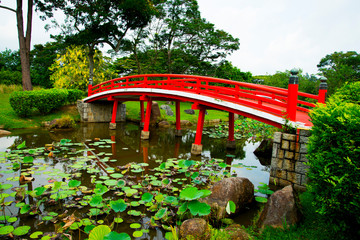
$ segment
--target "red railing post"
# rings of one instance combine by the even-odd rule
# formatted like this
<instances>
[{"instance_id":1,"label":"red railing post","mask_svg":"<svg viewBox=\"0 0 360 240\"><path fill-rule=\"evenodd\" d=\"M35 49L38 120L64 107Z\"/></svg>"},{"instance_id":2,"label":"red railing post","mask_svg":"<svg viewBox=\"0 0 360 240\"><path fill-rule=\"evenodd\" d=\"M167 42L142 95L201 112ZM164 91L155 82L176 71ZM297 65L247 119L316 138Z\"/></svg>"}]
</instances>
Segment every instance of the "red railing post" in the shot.
<instances>
[{"instance_id":1,"label":"red railing post","mask_svg":"<svg viewBox=\"0 0 360 240\"><path fill-rule=\"evenodd\" d=\"M92 94L92 84L89 84L88 87L88 96L91 96Z\"/></svg>"},{"instance_id":2,"label":"red railing post","mask_svg":"<svg viewBox=\"0 0 360 240\"><path fill-rule=\"evenodd\" d=\"M112 129L116 129L116 120L117 112L118 104L118 100L114 100L113 107L112 117L111 120L109 128Z\"/></svg>"},{"instance_id":3,"label":"red railing post","mask_svg":"<svg viewBox=\"0 0 360 240\"><path fill-rule=\"evenodd\" d=\"M291 72L291 76L289 77L288 92L287 112L287 117L292 121L296 121L297 102L298 100L298 86L299 80L297 75L299 71L296 69L292 69Z\"/></svg>"},{"instance_id":4,"label":"red railing post","mask_svg":"<svg viewBox=\"0 0 360 240\"><path fill-rule=\"evenodd\" d=\"M327 95L327 89L328 87L327 82L327 78L323 76L319 78L321 82L319 86L319 89L318 102L321 103L325 104L326 99Z\"/></svg>"}]
</instances>

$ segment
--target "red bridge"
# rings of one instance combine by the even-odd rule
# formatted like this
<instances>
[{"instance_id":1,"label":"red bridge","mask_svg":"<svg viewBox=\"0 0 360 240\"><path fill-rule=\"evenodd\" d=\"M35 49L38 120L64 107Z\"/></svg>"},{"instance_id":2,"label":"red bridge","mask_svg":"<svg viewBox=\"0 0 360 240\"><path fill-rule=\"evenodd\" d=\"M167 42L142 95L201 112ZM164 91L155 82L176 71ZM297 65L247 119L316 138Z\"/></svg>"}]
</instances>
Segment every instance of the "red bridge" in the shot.
<instances>
[{"instance_id":1,"label":"red bridge","mask_svg":"<svg viewBox=\"0 0 360 240\"><path fill-rule=\"evenodd\" d=\"M298 80L297 71L293 70L289 79L288 89L274 87L250 83L227 80L208 77L186 75L168 74L153 74L129 76L115 79L104 82L95 86L89 85L88 90L88 97L83 100L85 102L92 102L102 100L114 101L112 119L110 125L116 127L115 121L116 117L118 102L135 101L139 101L141 109L141 117L144 127L141 135L142 139L148 139L152 100L176 101L176 128L177 134L181 136L180 117L180 102L193 102L192 109L199 110L198 122L195 143L193 144L192 153L197 154L201 153L202 148L201 141L206 109L217 109L229 112L229 143L234 143L234 113L247 117L281 128L285 123L285 118L290 119L289 123L296 128L311 128L311 124L308 113L314 107L316 103L325 103L325 99L327 90L326 78L322 78L319 91L319 95L304 93L298 91ZM144 116L144 101L147 102L146 116Z\"/></svg>"}]
</instances>

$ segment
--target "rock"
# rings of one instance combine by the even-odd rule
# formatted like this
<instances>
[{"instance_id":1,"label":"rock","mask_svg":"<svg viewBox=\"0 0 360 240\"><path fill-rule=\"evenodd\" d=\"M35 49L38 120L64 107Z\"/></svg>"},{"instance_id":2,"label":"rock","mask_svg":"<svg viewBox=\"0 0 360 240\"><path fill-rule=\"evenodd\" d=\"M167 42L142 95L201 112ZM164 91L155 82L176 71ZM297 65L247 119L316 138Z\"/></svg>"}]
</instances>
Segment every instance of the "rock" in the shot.
<instances>
[{"instance_id":1,"label":"rock","mask_svg":"<svg viewBox=\"0 0 360 240\"><path fill-rule=\"evenodd\" d=\"M187 109L183 111L188 114L193 115L195 114L195 111L192 109Z\"/></svg>"},{"instance_id":2,"label":"rock","mask_svg":"<svg viewBox=\"0 0 360 240\"><path fill-rule=\"evenodd\" d=\"M235 224L228 226L225 230L228 234L231 240L246 240L251 239L250 236L242 226L238 224Z\"/></svg>"},{"instance_id":3,"label":"rock","mask_svg":"<svg viewBox=\"0 0 360 240\"><path fill-rule=\"evenodd\" d=\"M196 239L206 239L206 234L208 230L208 226L207 222L203 219L199 218L192 218L194 219L189 219L183 222L180 228L180 233L181 239L187 239L187 236L193 236L195 240Z\"/></svg>"},{"instance_id":4,"label":"rock","mask_svg":"<svg viewBox=\"0 0 360 240\"><path fill-rule=\"evenodd\" d=\"M191 126L192 124L190 121L186 120L180 120L181 127L182 126Z\"/></svg>"},{"instance_id":5,"label":"rock","mask_svg":"<svg viewBox=\"0 0 360 240\"><path fill-rule=\"evenodd\" d=\"M254 152L254 153L258 158L261 164L265 166L271 165L271 159L273 147L273 140L271 139L264 139L259 146Z\"/></svg>"},{"instance_id":6,"label":"rock","mask_svg":"<svg viewBox=\"0 0 360 240\"><path fill-rule=\"evenodd\" d=\"M170 123L166 121L162 121L158 123L158 126L163 128L167 128L170 127Z\"/></svg>"},{"instance_id":7,"label":"rock","mask_svg":"<svg viewBox=\"0 0 360 240\"><path fill-rule=\"evenodd\" d=\"M151 114L150 121L151 124L155 124L157 121L161 116L160 108L159 107L158 103L154 101L155 102L152 102Z\"/></svg>"},{"instance_id":8,"label":"rock","mask_svg":"<svg viewBox=\"0 0 360 240\"><path fill-rule=\"evenodd\" d=\"M170 106L166 105L161 105L160 108L166 111L166 115L171 116L175 115L174 114L174 113L171 108Z\"/></svg>"},{"instance_id":9,"label":"rock","mask_svg":"<svg viewBox=\"0 0 360 240\"><path fill-rule=\"evenodd\" d=\"M10 135L11 133L12 132L0 129L0 137Z\"/></svg>"},{"instance_id":10,"label":"rock","mask_svg":"<svg viewBox=\"0 0 360 240\"><path fill-rule=\"evenodd\" d=\"M235 203L236 207L236 212L238 212L242 209L248 204L251 203L254 197L254 186L247 178L235 177L230 177L222 180L216 183L212 187L212 194L208 197L203 199L202 201L210 205L212 210L212 215L215 219L220 220L227 215L226 210L227 203L231 200Z\"/></svg>"},{"instance_id":11,"label":"rock","mask_svg":"<svg viewBox=\"0 0 360 240\"><path fill-rule=\"evenodd\" d=\"M293 189L292 185L289 185L280 190L276 191L269 199L260 215L257 225L261 230L266 226L271 226L275 228L283 228L285 220L287 225L288 226L293 225L300 221L300 212L297 206L296 195Z\"/></svg>"}]
</instances>

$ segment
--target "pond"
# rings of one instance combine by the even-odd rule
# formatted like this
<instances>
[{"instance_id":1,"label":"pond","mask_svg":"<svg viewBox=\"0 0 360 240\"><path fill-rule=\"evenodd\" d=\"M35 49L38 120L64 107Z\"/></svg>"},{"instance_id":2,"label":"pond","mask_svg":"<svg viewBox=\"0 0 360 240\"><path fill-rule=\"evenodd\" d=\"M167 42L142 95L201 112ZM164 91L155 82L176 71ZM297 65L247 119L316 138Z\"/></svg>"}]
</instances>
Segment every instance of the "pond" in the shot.
<instances>
[{"instance_id":1,"label":"pond","mask_svg":"<svg viewBox=\"0 0 360 240\"><path fill-rule=\"evenodd\" d=\"M5 152L14 149L7 157L0 153L0 201L2 208L0 215L0 236L5 236L9 233L16 236L38 239L49 239L59 233L73 239L85 239L95 226L111 226L116 240L128 234L133 239L164 239L166 233L190 212L194 216L206 215L205 211L194 214L189 204L186 214L179 211L180 206L187 206L188 198L180 195L182 189L191 187L200 193L211 183L225 176L247 177L256 187L269 182L269 166L263 166L253 152L261 143L250 139L239 139L235 150L227 150L225 138L216 139L203 135L203 153L199 156L191 156L190 151L196 133L191 129L183 129L183 137L176 137L173 128L164 129L152 128L149 141L140 140L141 129L137 124L129 123L118 124L117 130L108 130L108 123L82 124L76 130L50 132L44 129L20 130L14 131L11 136L0 138L0 152ZM245 211L234 219L237 224L249 225L257 209L256 207ZM193 203L198 201L194 198Z\"/></svg>"}]
</instances>

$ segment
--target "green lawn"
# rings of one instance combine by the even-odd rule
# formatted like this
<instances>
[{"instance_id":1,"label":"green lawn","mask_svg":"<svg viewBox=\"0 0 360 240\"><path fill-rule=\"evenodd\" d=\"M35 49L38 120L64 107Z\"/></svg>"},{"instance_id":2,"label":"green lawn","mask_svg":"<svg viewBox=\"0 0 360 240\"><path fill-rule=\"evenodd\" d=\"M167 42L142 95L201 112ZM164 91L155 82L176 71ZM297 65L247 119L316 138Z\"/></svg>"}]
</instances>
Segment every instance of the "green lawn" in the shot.
<instances>
[{"instance_id":1,"label":"green lawn","mask_svg":"<svg viewBox=\"0 0 360 240\"><path fill-rule=\"evenodd\" d=\"M198 115L199 110L195 110L195 114L194 115L186 114L183 110L190 109L191 109L192 102L182 102L180 105L180 109L181 120L187 120L195 124L197 123ZM140 120L140 103L138 102L126 102L127 116L129 118L133 119ZM208 114L209 115L205 115L205 121L217 119L219 119L223 121L228 121L228 112L221 111L217 110L207 110ZM169 123L173 124L176 122L175 109L175 104L173 105L169 105L175 114L172 116L167 116L165 110L160 109L162 118L163 120L167 120ZM157 101L159 106L159 107L164 104L166 104L166 102L161 101ZM144 105L146 110L146 102Z\"/></svg>"},{"instance_id":2,"label":"green lawn","mask_svg":"<svg viewBox=\"0 0 360 240\"><path fill-rule=\"evenodd\" d=\"M47 115L40 115L39 113L35 113L35 115L30 118L22 118L18 117L10 105L9 101L10 93L0 93L0 125L3 125L5 129L31 128L40 127L42 122L46 121L50 121L57 118L60 118L65 115L69 115L76 120L79 120L79 115L75 106L76 105L71 105L65 106L61 108L57 111L51 113Z\"/></svg>"}]
</instances>

